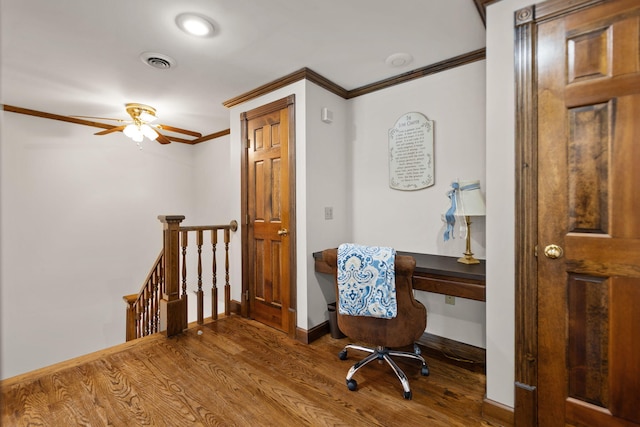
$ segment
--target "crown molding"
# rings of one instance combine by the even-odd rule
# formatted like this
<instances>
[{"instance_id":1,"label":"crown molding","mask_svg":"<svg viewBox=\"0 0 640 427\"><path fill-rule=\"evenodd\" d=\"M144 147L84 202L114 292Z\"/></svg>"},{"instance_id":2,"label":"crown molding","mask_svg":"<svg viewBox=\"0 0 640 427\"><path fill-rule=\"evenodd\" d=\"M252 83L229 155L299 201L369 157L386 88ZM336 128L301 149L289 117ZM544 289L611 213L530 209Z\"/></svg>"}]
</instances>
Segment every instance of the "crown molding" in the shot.
<instances>
[{"instance_id":1,"label":"crown molding","mask_svg":"<svg viewBox=\"0 0 640 427\"><path fill-rule=\"evenodd\" d=\"M223 102L224 107L230 108L266 94L304 79L308 80L345 99L353 98L423 77L477 61L486 59L486 48L476 50L390 78L376 82L351 90L347 90L308 68L304 68L238 96Z\"/></svg>"},{"instance_id":2,"label":"crown molding","mask_svg":"<svg viewBox=\"0 0 640 427\"><path fill-rule=\"evenodd\" d=\"M54 120L82 125L101 128L109 130L118 127L113 125L66 116L29 109L24 108L11 105L3 104L2 106L2 110L10 112L32 116ZM221 131L199 137L195 139L189 139L169 135L164 136L171 141L176 142L193 145L206 141L230 134L230 129L226 129Z\"/></svg>"},{"instance_id":3,"label":"crown molding","mask_svg":"<svg viewBox=\"0 0 640 427\"><path fill-rule=\"evenodd\" d=\"M224 102L223 105L228 108L238 105L276 90L301 80L305 79L312 82L341 97L346 98L348 91L317 73L306 67L299 70L261 86Z\"/></svg>"},{"instance_id":4,"label":"crown molding","mask_svg":"<svg viewBox=\"0 0 640 427\"><path fill-rule=\"evenodd\" d=\"M491 4L494 3L498 2L500 0L472 0L475 4L479 14L486 29L486 7Z\"/></svg>"},{"instance_id":5,"label":"crown molding","mask_svg":"<svg viewBox=\"0 0 640 427\"><path fill-rule=\"evenodd\" d=\"M117 126L72 117L59 115L15 106L3 104L1 108L5 111L22 114L38 117L61 121L100 128L109 130Z\"/></svg>"},{"instance_id":6,"label":"crown molding","mask_svg":"<svg viewBox=\"0 0 640 427\"><path fill-rule=\"evenodd\" d=\"M434 74L445 71L464 65L481 60L486 59L486 49L482 48L475 51L470 52L430 65L393 77L354 89L349 91L347 98L353 98L393 86Z\"/></svg>"}]
</instances>

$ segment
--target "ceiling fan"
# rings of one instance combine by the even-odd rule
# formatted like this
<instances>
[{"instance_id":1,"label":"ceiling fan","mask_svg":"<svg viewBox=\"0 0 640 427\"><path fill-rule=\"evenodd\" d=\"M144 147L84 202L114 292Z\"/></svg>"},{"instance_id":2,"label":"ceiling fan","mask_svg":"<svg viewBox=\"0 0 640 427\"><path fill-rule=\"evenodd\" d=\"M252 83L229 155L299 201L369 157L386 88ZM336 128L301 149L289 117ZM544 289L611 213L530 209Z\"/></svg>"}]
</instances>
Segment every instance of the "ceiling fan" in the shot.
<instances>
[{"instance_id":1,"label":"ceiling fan","mask_svg":"<svg viewBox=\"0 0 640 427\"><path fill-rule=\"evenodd\" d=\"M166 131L184 134L198 138L202 137L201 133L175 127L162 124L152 124L157 118L155 108L143 104L135 103L129 103L125 105L126 112L130 115L131 120L116 119L87 116L73 116L76 117L91 118L105 120L111 120L119 122L124 124L95 133L95 135L104 135L120 131L140 145L145 136L151 140L155 140L162 144L167 144L171 143L171 139L180 140L177 138L173 138L163 135L160 131Z\"/></svg>"}]
</instances>

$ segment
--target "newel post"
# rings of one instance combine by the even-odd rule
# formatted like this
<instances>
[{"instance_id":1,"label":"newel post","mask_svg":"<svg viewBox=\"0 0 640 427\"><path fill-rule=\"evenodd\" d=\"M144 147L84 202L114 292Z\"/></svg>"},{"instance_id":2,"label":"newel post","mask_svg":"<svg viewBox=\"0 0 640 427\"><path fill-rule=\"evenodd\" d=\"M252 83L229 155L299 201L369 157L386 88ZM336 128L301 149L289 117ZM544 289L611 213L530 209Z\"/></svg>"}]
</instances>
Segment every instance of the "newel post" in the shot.
<instances>
[{"instance_id":1,"label":"newel post","mask_svg":"<svg viewBox=\"0 0 640 427\"><path fill-rule=\"evenodd\" d=\"M181 215L161 215L157 217L163 224L164 258L164 290L160 304L160 331L166 331L166 335L170 337L182 333L187 327L187 314L186 299L180 298L179 276L180 252L180 246L179 233L180 223L186 218Z\"/></svg>"}]
</instances>

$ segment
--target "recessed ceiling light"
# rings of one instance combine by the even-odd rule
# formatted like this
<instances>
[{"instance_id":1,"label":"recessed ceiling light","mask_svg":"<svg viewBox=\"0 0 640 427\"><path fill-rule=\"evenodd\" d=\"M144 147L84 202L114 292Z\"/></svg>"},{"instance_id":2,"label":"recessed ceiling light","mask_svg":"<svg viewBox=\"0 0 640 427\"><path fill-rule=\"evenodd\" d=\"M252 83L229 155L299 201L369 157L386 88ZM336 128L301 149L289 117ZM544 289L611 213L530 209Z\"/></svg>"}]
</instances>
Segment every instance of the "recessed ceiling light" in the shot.
<instances>
[{"instance_id":1,"label":"recessed ceiling light","mask_svg":"<svg viewBox=\"0 0 640 427\"><path fill-rule=\"evenodd\" d=\"M386 64L391 67L401 67L405 66L409 64L413 61L413 57L409 54L405 53L397 53L389 56L385 61Z\"/></svg>"},{"instance_id":2,"label":"recessed ceiling light","mask_svg":"<svg viewBox=\"0 0 640 427\"><path fill-rule=\"evenodd\" d=\"M176 24L180 29L188 34L199 37L211 37L214 33L214 26L210 20L210 19L202 15L194 13L182 13L176 17Z\"/></svg>"}]
</instances>

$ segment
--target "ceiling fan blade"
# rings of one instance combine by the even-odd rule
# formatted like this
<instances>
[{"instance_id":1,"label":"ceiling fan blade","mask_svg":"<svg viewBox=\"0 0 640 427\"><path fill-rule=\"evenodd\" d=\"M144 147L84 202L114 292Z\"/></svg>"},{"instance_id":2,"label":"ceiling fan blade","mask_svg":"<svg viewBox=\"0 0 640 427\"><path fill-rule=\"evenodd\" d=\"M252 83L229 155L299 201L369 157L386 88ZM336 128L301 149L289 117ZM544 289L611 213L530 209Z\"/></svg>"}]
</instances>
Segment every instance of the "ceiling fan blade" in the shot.
<instances>
[{"instance_id":1,"label":"ceiling fan blade","mask_svg":"<svg viewBox=\"0 0 640 427\"><path fill-rule=\"evenodd\" d=\"M170 144L171 142L169 139L160 133L156 131L158 133L158 137L155 140L161 144Z\"/></svg>"},{"instance_id":2,"label":"ceiling fan blade","mask_svg":"<svg viewBox=\"0 0 640 427\"><path fill-rule=\"evenodd\" d=\"M202 134L198 132L183 129L170 126L162 124L155 125L157 128L173 132L181 133L184 134L199 138L203 135Z\"/></svg>"},{"instance_id":3,"label":"ceiling fan blade","mask_svg":"<svg viewBox=\"0 0 640 427\"><path fill-rule=\"evenodd\" d=\"M115 132L120 131L122 131L126 126L122 125L124 126L118 126L108 129L96 133L93 135L104 135Z\"/></svg>"},{"instance_id":4,"label":"ceiling fan blade","mask_svg":"<svg viewBox=\"0 0 640 427\"><path fill-rule=\"evenodd\" d=\"M68 117L81 118L93 119L106 120L120 122L124 122L128 120L101 117L91 116L76 115L72 115Z\"/></svg>"}]
</instances>

